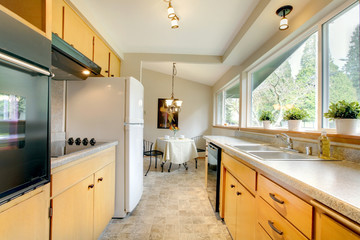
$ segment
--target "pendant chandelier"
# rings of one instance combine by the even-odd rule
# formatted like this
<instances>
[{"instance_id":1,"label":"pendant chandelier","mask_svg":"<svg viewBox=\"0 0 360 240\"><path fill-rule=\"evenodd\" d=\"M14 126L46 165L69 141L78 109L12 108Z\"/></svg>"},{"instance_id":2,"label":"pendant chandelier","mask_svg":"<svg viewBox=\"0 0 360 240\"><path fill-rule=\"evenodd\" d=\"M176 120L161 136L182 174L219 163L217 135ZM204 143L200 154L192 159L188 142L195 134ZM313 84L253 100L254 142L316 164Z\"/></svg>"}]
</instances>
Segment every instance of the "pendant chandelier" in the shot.
<instances>
[{"instance_id":1,"label":"pendant chandelier","mask_svg":"<svg viewBox=\"0 0 360 240\"><path fill-rule=\"evenodd\" d=\"M168 113L174 113L179 112L181 111L182 101L174 98L174 82L175 76L177 73L176 67L175 64L177 63L173 63L172 81L172 91L171 98L165 100L165 104Z\"/></svg>"}]
</instances>

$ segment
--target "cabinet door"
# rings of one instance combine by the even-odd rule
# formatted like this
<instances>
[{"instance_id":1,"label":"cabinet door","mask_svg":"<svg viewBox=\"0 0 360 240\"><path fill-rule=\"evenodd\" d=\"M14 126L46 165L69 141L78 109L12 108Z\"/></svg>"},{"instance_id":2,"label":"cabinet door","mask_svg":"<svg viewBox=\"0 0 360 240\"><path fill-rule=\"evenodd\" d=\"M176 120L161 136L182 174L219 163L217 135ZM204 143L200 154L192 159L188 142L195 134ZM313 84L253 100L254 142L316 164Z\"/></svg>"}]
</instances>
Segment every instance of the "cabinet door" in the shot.
<instances>
[{"instance_id":1,"label":"cabinet door","mask_svg":"<svg viewBox=\"0 0 360 240\"><path fill-rule=\"evenodd\" d=\"M240 239L255 240L255 230L256 216L255 197L246 189L238 182L236 190L237 201L236 218L237 216L236 223L236 239Z\"/></svg>"},{"instance_id":2,"label":"cabinet door","mask_svg":"<svg viewBox=\"0 0 360 240\"><path fill-rule=\"evenodd\" d=\"M225 198L224 205L225 203L224 210L224 219L228 229L234 239L236 239L236 217L237 213L236 209L237 205L237 199L236 190L237 180L228 172L226 172L225 181Z\"/></svg>"},{"instance_id":3,"label":"cabinet door","mask_svg":"<svg viewBox=\"0 0 360 240\"><path fill-rule=\"evenodd\" d=\"M81 52L83 54L90 59L92 59L93 49L93 33L89 27L85 23L67 4L65 4L64 27L64 40L68 43L74 46L74 48Z\"/></svg>"},{"instance_id":4,"label":"cabinet door","mask_svg":"<svg viewBox=\"0 0 360 240\"><path fill-rule=\"evenodd\" d=\"M110 76L109 71L109 57L110 53L109 49L101 39L97 36L95 36L94 49L94 62L101 67L101 75L108 77Z\"/></svg>"},{"instance_id":5,"label":"cabinet door","mask_svg":"<svg viewBox=\"0 0 360 240\"><path fill-rule=\"evenodd\" d=\"M260 224L257 224L256 234L256 238L254 239L259 240L272 240L272 239L262 227Z\"/></svg>"},{"instance_id":6,"label":"cabinet door","mask_svg":"<svg viewBox=\"0 0 360 240\"><path fill-rule=\"evenodd\" d=\"M120 75L120 61L117 57L113 52L111 52L110 59L110 77L119 77Z\"/></svg>"},{"instance_id":7,"label":"cabinet door","mask_svg":"<svg viewBox=\"0 0 360 240\"><path fill-rule=\"evenodd\" d=\"M95 239L97 239L110 221L114 214L115 192L115 161L95 173L94 204L94 235Z\"/></svg>"},{"instance_id":8,"label":"cabinet door","mask_svg":"<svg viewBox=\"0 0 360 240\"><path fill-rule=\"evenodd\" d=\"M63 239L71 240L84 239L93 239L93 193L94 195L93 174L85 179L53 198L53 206L52 229L52 240Z\"/></svg>"},{"instance_id":9,"label":"cabinet door","mask_svg":"<svg viewBox=\"0 0 360 240\"><path fill-rule=\"evenodd\" d=\"M7 203L1 206L1 208L7 208L7 209L0 212L0 239L12 240L25 239L33 239L44 240L49 238L49 217L48 213L50 202L50 184L40 187L44 190L37 189ZM19 201L20 198L25 199L9 208L6 207L14 202Z\"/></svg>"},{"instance_id":10,"label":"cabinet door","mask_svg":"<svg viewBox=\"0 0 360 240\"><path fill-rule=\"evenodd\" d=\"M63 0L53 0L52 5L52 32L56 34L60 37L63 38L63 12L64 4Z\"/></svg>"},{"instance_id":11,"label":"cabinet door","mask_svg":"<svg viewBox=\"0 0 360 240\"><path fill-rule=\"evenodd\" d=\"M332 219L326 215L322 214L321 217L321 228L320 233L321 231L321 236L320 240L330 240L328 239L335 240L360 240L360 235L357 234L353 232L341 224Z\"/></svg>"}]
</instances>

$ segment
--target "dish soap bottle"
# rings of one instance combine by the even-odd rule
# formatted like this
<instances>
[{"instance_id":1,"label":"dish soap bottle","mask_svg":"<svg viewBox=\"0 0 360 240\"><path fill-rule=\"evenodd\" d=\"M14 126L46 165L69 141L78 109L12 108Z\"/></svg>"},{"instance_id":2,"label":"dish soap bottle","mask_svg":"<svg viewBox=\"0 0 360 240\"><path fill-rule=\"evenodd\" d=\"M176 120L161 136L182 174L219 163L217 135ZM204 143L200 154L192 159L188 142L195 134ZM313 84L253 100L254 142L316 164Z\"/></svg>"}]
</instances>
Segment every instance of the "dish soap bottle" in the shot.
<instances>
[{"instance_id":1,"label":"dish soap bottle","mask_svg":"<svg viewBox=\"0 0 360 240\"><path fill-rule=\"evenodd\" d=\"M330 159L330 142L328 137L327 136L326 131L322 131L321 134L321 135L318 140L318 151L319 149L318 157L324 159Z\"/></svg>"}]
</instances>

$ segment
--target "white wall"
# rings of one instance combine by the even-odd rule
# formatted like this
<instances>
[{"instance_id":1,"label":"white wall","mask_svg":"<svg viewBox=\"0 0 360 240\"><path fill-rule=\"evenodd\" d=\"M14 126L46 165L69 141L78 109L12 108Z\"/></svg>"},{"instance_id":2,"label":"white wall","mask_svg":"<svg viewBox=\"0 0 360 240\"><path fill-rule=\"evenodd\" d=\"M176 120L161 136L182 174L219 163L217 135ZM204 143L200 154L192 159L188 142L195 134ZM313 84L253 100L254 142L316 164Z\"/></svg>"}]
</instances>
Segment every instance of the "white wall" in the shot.
<instances>
[{"instance_id":1,"label":"white wall","mask_svg":"<svg viewBox=\"0 0 360 240\"><path fill-rule=\"evenodd\" d=\"M212 105L212 88L209 86L183 79L175 77L175 88L174 93L175 97L183 100L183 104L181 112L179 114L179 130L178 135L184 135L187 137L192 137L211 133ZM144 109L145 113L144 118L144 139L155 142L156 138L166 135L172 135L171 130L165 129L157 129L157 112L158 98L169 98L171 95L171 76L145 69L142 70L142 78L145 91L144 96Z\"/></svg>"}]
</instances>

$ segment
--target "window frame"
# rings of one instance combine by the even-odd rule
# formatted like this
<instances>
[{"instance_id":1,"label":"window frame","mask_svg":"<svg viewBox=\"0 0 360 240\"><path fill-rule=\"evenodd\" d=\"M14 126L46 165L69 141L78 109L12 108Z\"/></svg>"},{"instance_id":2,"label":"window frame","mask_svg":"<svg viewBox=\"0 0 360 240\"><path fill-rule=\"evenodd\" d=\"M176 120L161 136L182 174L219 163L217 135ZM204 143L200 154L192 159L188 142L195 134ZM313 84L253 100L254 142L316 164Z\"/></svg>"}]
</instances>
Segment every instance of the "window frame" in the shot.
<instances>
[{"instance_id":1,"label":"window frame","mask_svg":"<svg viewBox=\"0 0 360 240\"><path fill-rule=\"evenodd\" d=\"M241 91L241 80L240 75L238 75L221 88L215 92L214 97L214 113L213 126L215 127L234 128L238 129L240 125L241 107L241 98L242 100ZM225 92L237 84L239 84L239 112L238 125L224 125L223 119L224 121L225 107ZM218 111L218 95L221 94L222 92L222 110L221 123L218 123L219 112Z\"/></svg>"},{"instance_id":2,"label":"window frame","mask_svg":"<svg viewBox=\"0 0 360 240\"><path fill-rule=\"evenodd\" d=\"M324 35L323 25L359 1L349 0L313 25L284 46L275 46L271 53L263 60L252 65L245 70L244 76L241 80L240 90L243 94L239 96L242 98L240 102L240 115L245 114L245 118L239 117L241 129L262 129L262 127L256 127L250 126L251 122L252 89L251 88L252 74L285 52L288 51L297 44L316 32L318 33L317 80L317 94L315 99L316 103L316 111L315 128L313 129L300 130L299 132L320 132L325 129L329 133L334 133L337 131L332 128L324 128L324 122L328 120L323 118L323 114L328 108L325 109L324 99L327 95L328 86L324 83L328 83L329 79L325 79L326 75L324 72L324 67L326 67L325 58L324 60L325 45L323 41ZM287 130L287 128L281 127L277 127L269 131ZM242 100L245 102L245 106L241 105ZM242 85L247 89L241 90Z\"/></svg>"}]
</instances>

